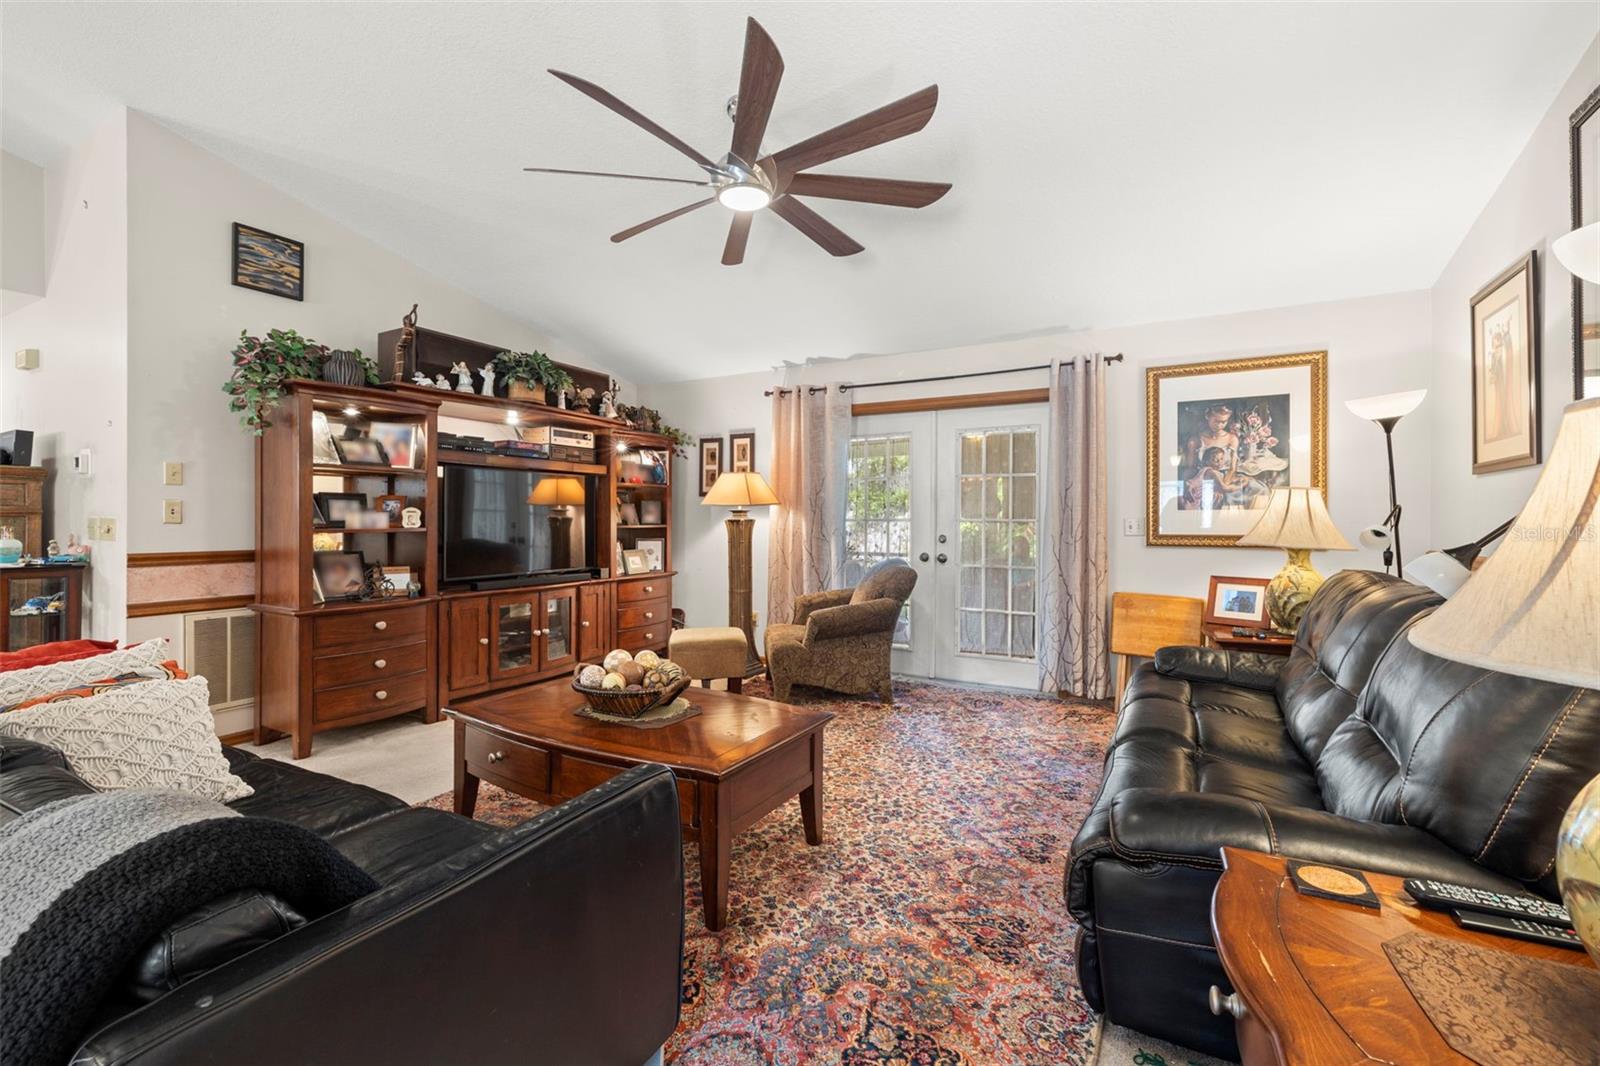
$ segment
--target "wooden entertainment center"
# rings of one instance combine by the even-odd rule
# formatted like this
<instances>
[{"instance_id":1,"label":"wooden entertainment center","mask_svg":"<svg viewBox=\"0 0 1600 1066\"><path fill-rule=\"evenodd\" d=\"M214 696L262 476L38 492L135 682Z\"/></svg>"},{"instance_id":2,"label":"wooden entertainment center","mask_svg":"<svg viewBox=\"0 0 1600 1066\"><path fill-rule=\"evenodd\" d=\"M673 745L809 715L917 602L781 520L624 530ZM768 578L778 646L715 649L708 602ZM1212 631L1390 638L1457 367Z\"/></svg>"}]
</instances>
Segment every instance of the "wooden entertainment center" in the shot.
<instances>
[{"instance_id":1,"label":"wooden entertainment center","mask_svg":"<svg viewBox=\"0 0 1600 1066\"><path fill-rule=\"evenodd\" d=\"M294 380L258 443L257 611L260 615L256 743L290 735L295 759L310 754L314 733L418 711L431 723L448 701L568 674L580 661L596 661L613 647L665 653L672 626L670 439L596 415L542 404L399 383L373 389ZM445 465L489 467L578 476L599 487L587 536L601 576L478 589L444 584L441 501ZM544 425L594 433L595 463L440 448L440 421L491 436ZM313 576L318 546L327 546L337 537L335 552L360 553L363 562L407 570L416 588L395 590L388 598L343 599L325 595ZM334 528L317 505L329 496L402 497L422 515L414 527ZM362 435L375 425L412 443L403 466L329 461L315 442L353 424ZM630 576L618 574L620 547L631 548L641 539L661 542L661 570ZM648 510L659 523L619 522L625 503L631 515L643 498L659 501ZM642 448L667 456L665 480L638 457ZM459 338L430 335L448 342L453 360L463 347L497 351ZM409 375L413 360L394 369Z\"/></svg>"}]
</instances>

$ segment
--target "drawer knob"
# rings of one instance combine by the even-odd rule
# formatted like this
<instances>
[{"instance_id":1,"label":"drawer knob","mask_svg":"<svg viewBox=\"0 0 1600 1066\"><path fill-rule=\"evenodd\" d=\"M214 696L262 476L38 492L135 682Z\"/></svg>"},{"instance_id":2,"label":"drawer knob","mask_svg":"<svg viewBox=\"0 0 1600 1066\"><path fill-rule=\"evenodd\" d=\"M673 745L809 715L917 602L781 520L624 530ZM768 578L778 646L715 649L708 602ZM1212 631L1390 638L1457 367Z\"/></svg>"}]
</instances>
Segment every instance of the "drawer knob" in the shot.
<instances>
[{"instance_id":1,"label":"drawer knob","mask_svg":"<svg viewBox=\"0 0 1600 1066\"><path fill-rule=\"evenodd\" d=\"M481 645L487 646L489 643L489 639L486 637L480 637L477 642Z\"/></svg>"},{"instance_id":2,"label":"drawer knob","mask_svg":"<svg viewBox=\"0 0 1600 1066\"><path fill-rule=\"evenodd\" d=\"M646 640L652 640L655 634L647 632L644 636Z\"/></svg>"},{"instance_id":3,"label":"drawer knob","mask_svg":"<svg viewBox=\"0 0 1600 1066\"><path fill-rule=\"evenodd\" d=\"M653 585L646 585L642 587L644 592L649 593L654 591Z\"/></svg>"},{"instance_id":4,"label":"drawer knob","mask_svg":"<svg viewBox=\"0 0 1600 1066\"><path fill-rule=\"evenodd\" d=\"M387 621L383 620L379 620L374 623L374 628L379 631L386 630L388 625Z\"/></svg>"},{"instance_id":5,"label":"drawer knob","mask_svg":"<svg viewBox=\"0 0 1600 1066\"><path fill-rule=\"evenodd\" d=\"M487 761L491 763L496 763L502 761L505 757L505 753L502 751L488 753Z\"/></svg>"},{"instance_id":6,"label":"drawer knob","mask_svg":"<svg viewBox=\"0 0 1600 1066\"><path fill-rule=\"evenodd\" d=\"M590 622L587 620L582 620L579 625L584 628L588 628L590 626Z\"/></svg>"},{"instance_id":7,"label":"drawer knob","mask_svg":"<svg viewBox=\"0 0 1600 1066\"><path fill-rule=\"evenodd\" d=\"M645 612L644 617L647 619L653 619L653 612Z\"/></svg>"},{"instance_id":8,"label":"drawer knob","mask_svg":"<svg viewBox=\"0 0 1600 1066\"><path fill-rule=\"evenodd\" d=\"M386 690L377 690L374 695L380 701L388 699L388 694Z\"/></svg>"},{"instance_id":9,"label":"drawer knob","mask_svg":"<svg viewBox=\"0 0 1600 1066\"><path fill-rule=\"evenodd\" d=\"M1248 1010L1243 1000L1235 993L1224 994L1218 986L1214 985L1209 987L1208 998L1208 1003L1211 1013L1216 1016L1229 1015L1236 1019L1243 1020L1248 1014Z\"/></svg>"},{"instance_id":10,"label":"drawer knob","mask_svg":"<svg viewBox=\"0 0 1600 1066\"><path fill-rule=\"evenodd\" d=\"M382 658L375 660L374 667L378 669L384 669L387 665L387 660Z\"/></svg>"}]
</instances>

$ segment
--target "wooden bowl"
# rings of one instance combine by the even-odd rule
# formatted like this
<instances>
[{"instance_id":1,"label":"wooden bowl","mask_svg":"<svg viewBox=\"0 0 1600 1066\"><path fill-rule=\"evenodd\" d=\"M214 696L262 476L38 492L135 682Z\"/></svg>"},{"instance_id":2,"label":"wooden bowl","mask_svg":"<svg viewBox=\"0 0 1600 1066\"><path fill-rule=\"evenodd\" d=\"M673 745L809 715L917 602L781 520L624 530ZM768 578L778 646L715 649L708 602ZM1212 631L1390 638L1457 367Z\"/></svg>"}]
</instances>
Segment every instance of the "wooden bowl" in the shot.
<instances>
[{"instance_id":1,"label":"wooden bowl","mask_svg":"<svg viewBox=\"0 0 1600 1066\"><path fill-rule=\"evenodd\" d=\"M653 708L672 703L691 683L691 679L682 677L663 688L633 691L584 687L576 679L572 683L573 690L581 695L592 709L603 714L636 719Z\"/></svg>"}]
</instances>

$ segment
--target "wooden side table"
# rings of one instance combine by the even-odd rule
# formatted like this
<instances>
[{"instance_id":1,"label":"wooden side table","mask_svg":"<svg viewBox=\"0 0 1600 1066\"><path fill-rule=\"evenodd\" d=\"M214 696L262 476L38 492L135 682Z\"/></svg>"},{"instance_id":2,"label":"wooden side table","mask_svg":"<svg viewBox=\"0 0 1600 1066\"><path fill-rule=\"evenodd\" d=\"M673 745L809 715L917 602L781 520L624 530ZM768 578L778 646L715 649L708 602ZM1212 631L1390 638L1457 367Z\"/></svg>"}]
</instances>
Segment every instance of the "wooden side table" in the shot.
<instances>
[{"instance_id":1,"label":"wooden side table","mask_svg":"<svg viewBox=\"0 0 1600 1066\"><path fill-rule=\"evenodd\" d=\"M1294 643L1293 636L1272 636L1264 638L1253 636L1237 636L1233 634L1231 626L1205 625L1203 629L1203 640L1206 647L1255 652L1285 656L1289 655Z\"/></svg>"},{"instance_id":2,"label":"wooden side table","mask_svg":"<svg viewBox=\"0 0 1600 1066\"><path fill-rule=\"evenodd\" d=\"M1403 878L1366 873L1382 905L1380 910L1300 895L1288 877L1284 858L1232 848L1223 848L1224 871L1213 896L1212 921L1215 945L1235 993L1212 990L1212 1010L1234 1015L1243 1066L1388 1062L1472 1064L1445 1042L1390 961L1383 944L1415 931L1513 954L1593 969L1586 953L1463 930L1446 914L1417 907L1402 887Z\"/></svg>"}]
</instances>

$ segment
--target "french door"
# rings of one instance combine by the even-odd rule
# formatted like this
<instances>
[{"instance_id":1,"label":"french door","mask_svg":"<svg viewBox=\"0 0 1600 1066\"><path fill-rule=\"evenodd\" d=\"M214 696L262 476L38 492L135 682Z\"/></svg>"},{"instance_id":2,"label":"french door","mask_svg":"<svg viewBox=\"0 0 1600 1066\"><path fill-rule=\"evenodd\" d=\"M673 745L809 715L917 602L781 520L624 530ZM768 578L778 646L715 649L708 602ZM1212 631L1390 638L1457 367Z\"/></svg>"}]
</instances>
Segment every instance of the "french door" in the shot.
<instances>
[{"instance_id":1,"label":"french door","mask_svg":"<svg viewBox=\"0 0 1600 1066\"><path fill-rule=\"evenodd\" d=\"M849 456L846 532L847 584L884 557L905 557L919 574L917 586L896 633L893 669L906 674L1033 689L1037 684L1038 595L1047 406L1025 405L856 417Z\"/></svg>"}]
</instances>

